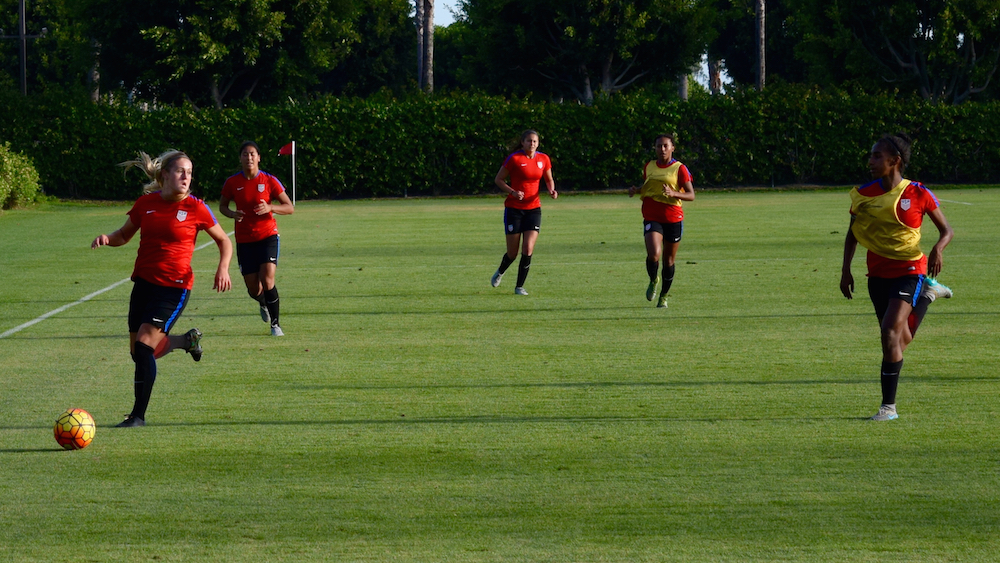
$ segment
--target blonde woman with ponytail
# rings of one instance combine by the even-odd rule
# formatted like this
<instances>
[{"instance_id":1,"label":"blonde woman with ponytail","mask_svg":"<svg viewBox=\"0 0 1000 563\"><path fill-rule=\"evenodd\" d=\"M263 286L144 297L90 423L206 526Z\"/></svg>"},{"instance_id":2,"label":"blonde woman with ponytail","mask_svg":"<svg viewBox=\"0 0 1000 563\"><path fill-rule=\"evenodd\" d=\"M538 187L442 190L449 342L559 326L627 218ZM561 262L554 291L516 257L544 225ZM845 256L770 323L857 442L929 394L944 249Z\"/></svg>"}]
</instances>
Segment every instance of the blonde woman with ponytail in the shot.
<instances>
[{"instance_id":1,"label":"blonde woman with ponytail","mask_svg":"<svg viewBox=\"0 0 1000 563\"><path fill-rule=\"evenodd\" d=\"M135 366L134 392L135 400L132 411L118 427L137 427L145 425L146 412L157 371L156 359L178 348L186 350L195 361L200 361L203 351L200 345L201 332L195 328L180 336L168 336L189 300L194 278L191 262L198 231L206 231L219 248L219 262L212 287L221 293L231 288L231 280L228 272L233 246L205 202L191 195L193 167L191 159L183 152L171 150L153 158L141 151L136 159L121 163L125 171L138 167L146 176L148 181L143 187L143 194L133 205L123 226L112 233L99 235L92 243L92 249L107 246L117 247L127 244L136 233L140 233L139 248L131 279L134 283L128 317L130 349Z\"/></svg>"}]
</instances>

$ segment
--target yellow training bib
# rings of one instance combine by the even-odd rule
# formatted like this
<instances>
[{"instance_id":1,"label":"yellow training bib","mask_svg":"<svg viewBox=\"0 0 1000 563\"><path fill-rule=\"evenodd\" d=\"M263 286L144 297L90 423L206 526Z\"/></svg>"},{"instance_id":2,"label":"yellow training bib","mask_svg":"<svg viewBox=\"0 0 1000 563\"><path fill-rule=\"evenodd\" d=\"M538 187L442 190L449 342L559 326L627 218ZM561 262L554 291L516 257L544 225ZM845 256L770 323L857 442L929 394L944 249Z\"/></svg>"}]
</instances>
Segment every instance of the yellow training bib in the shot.
<instances>
[{"instance_id":1,"label":"yellow training bib","mask_svg":"<svg viewBox=\"0 0 1000 563\"><path fill-rule=\"evenodd\" d=\"M668 197L663 194L663 185L666 184L676 191L684 191L683 188L678 188L678 177L680 168L683 164L676 160L670 165L665 168L660 168L657 164L655 160L648 162L644 169L645 177L645 181L640 190L640 199L650 198L656 201L670 205L681 206L681 200L672 197Z\"/></svg>"},{"instance_id":2,"label":"yellow training bib","mask_svg":"<svg viewBox=\"0 0 1000 563\"><path fill-rule=\"evenodd\" d=\"M852 227L852 232L860 244L875 254L894 260L911 261L920 259L923 255L920 246L920 229L911 227L903 223L897 215L897 206L905 189L910 185L911 181L904 179L890 191L873 197L863 196L856 187L849 193L852 201L851 211L855 218Z\"/></svg>"}]
</instances>

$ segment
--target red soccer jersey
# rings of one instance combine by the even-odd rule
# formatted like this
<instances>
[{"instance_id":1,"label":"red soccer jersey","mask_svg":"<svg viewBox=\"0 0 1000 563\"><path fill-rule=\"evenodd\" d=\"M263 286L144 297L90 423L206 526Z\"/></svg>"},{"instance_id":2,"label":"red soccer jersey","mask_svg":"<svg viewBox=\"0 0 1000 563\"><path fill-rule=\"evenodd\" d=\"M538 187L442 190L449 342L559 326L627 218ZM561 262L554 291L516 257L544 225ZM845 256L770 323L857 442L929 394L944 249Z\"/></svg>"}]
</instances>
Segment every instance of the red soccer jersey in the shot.
<instances>
[{"instance_id":1,"label":"red soccer jersey","mask_svg":"<svg viewBox=\"0 0 1000 563\"><path fill-rule=\"evenodd\" d=\"M676 223L683 221L683 207L679 205L672 205L658 201L650 197L647 197L642 200L642 206L641 210L644 220L662 223ZM678 170L677 177L677 186L671 187L678 191L683 191L683 187L688 181L693 182L693 178L686 166L681 164ZM677 159L672 159L667 165L661 166L657 161L651 161L651 163L660 169L665 169L672 165ZM643 183L647 178L646 167L643 168Z\"/></svg>"},{"instance_id":2,"label":"red soccer jersey","mask_svg":"<svg viewBox=\"0 0 1000 563\"><path fill-rule=\"evenodd\" d=\"M543 153L536 151L534 157L529 158L522 149L508 156L503 165L508 171L510 175L510 184L514 191L524 191L524 196L521 201L509 194L505 201L505 207L527 210L541 207L539 195L540 183L546 170L551 170L551 163L548 156Z\"/></svg>"},{"instance_id":3,"label":"red soccer jersey","mask_svg":"<svg viewBox=\"0 0 1000 563\"><path fill-rule=\"evenodd\" d=\"M243 211L243 218L235 223L235 238L237 243L246 243L259 241L279 233L273 214L257 215L253 209L262 201L269 203L277 200L279 194L285 192L283 185L275 176L263 171L258 171L257 176L249 180L240 172L227 179L222 190L222 196L228 198L234 202L237 210Z\"/></svg>"},{"instance_id":4,"label":"red soccer jersey","mask_svg":"<svg viewBox=\"0 0 1000 563\"><path fill-rule=\"evenodd\" d=\"M939 203L936 197L928 188L917 182L911 182L904 190L896 207L896 215L902 223L910 227L920 229L924 214L938 208ZM869 277L892 278L918 274L927 275L927 255L912 261L895 260L881 256L869 250L866 259ZM869 197L875 197L884 193L880 181L874 181L858 189L859 194Z\"/></svg>"},{"instance_id":5,"label":"red soccer jersey","mask_svg":"<svg viewBox=\"0 0 1000 563\"><path fill-rule=\"evenodd\" d=\"M210 228L218 222L204 201L190 195L178 202L164 200L159 191L141 196L128 213L131 222L140 229L139 247L132 278L140 278L159 286L189 289L193 287L194 277L191 262L198 231Z\"/></svg>"}]
</instances>

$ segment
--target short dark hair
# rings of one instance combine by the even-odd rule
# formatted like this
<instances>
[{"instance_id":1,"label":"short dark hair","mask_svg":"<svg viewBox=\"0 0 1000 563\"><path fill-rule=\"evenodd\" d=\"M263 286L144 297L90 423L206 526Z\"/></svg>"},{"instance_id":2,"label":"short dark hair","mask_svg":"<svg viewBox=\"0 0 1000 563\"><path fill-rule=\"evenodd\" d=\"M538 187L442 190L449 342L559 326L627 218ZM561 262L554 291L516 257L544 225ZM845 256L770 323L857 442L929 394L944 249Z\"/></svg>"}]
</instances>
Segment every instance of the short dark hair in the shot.
<instances>
[{"instance_id":1,"label":"short dark hair","mask_svg":"<svg viewBox=\"0 0 1000 563\"><path fill-rule=\"evenodd\" d=\"M669 139L674 146L676 146L676 133L664 133L657 135L654 139L653 146L655 147L656 143L659 139L664 138Z\"/></svg>"},{"instance_id":2,"label":"short dark hair","mask_svg":"<svg viewBox=\"0 0 1000 563\"><path fill-rule=\"evenodd\" d=\"M254 141L248 140L243 142L240 146L239 151L240 156L244 150L248 147L253 147L259 155L261 152L257 144Z\"/></svg>"}]
</instances>

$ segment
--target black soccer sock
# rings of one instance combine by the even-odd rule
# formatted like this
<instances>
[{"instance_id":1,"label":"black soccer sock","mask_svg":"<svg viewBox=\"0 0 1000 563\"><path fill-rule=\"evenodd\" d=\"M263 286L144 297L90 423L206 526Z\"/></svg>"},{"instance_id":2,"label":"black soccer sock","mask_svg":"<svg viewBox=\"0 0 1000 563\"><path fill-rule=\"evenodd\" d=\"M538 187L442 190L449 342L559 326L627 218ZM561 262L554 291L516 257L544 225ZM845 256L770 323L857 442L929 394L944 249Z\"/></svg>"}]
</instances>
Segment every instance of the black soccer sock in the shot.
<instances>
[{"instance_id":1,"label":"black soccer sock","mask_svg":"<svg viewBox=\"0 0 1000 563\"><path fill-rule=\"evenodd\" d=\"M505 253L504 253L498 270L500 274L504 274L509 267L515 259L510 257Z\"/></svg>"},{"instance_id":2,"label":"black soccer sock","mask_svg":"<svg viewBox=\"0 0 1000 563\"><path fill-rule=\"evenodd\" d=\"M896 403L896 393L900 374L903 363L903 359L897 362L888 362L883 359L881 373L882 403L888 405Z\"/></svg>"},{"instance_id":3,"label":"black soccer sock","mask_svg":"<svg viewBox=\"0 0 1000 563\"><path fill-rule=\"evenodd\" d=\"M655 280L659 269L659 262L647 257L646 260L646 267L647 273L651 282Z\"/></svg>"},{"instance_id":4,"label":"black soccer sock","mask_svg":"<svg viewBox=\"0 0 1000 563\"><path fill-rule=\"evenodd\" d=\"M907 320L911 332L911 336L915 336L918 328L927 312L929 304L932 302L928 297L919 297L917 304L913 309Z\"/></svg>"},{"instance_id":5,"label":"black soccer sock","mask_svg":"<svg viewBox=\"0 0 1000 563\"><path fill-rule=\"evenodd\" d=\"M279 324L279 298L276 286L263 292L265 305L270 315L271 321L271 325L275 326Z\"/></svg>"},{"instance_id":6,"label":"black soccer sock","mask_svg":"<svg viewBox=\"0 0 1000 563\"><path fill-rule=\"evenodd\" d=\"M523 287L524 284L528 275L532 256L523 254L522 255L519 263L516 287Z\"/></svg>"},{"instance_id":7,"label":"black soccer sock","mask_svg":"<svg viewBox=\"0 0 1000 563\"><path fill-rule=\"evenodd\" d=\"M133 357L135 364L135 402L131 416L144 419L150 398L152 389L155 382L157 369L153 349L139 341L134 344L135 351Z\"/></svg>"},{"instance_id":8,"label":"black soccer sock","mask_svg":"<svg viewBox=\"0 0 1000 563\"><path fill-rule=\"evenodd\" d=\"M260 294L254 295L249 288L248 291L248 295L262 306L266 306L265 300L265 296L263 290Z\"/></svg>"},{"instance_id":9,"label":"black soccer sock","mask_svg":"<svg viewBox=\"0 0 1000 563\"><path fill-rule=\"evenodd\" d=\"M665 264L663 268L663 283L661 291L661 295L666 295L670 288L672 284L674 278L675 270L675 265L667 265Z\"/></svg>"}]
</instances>

